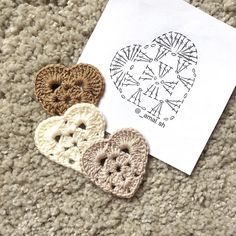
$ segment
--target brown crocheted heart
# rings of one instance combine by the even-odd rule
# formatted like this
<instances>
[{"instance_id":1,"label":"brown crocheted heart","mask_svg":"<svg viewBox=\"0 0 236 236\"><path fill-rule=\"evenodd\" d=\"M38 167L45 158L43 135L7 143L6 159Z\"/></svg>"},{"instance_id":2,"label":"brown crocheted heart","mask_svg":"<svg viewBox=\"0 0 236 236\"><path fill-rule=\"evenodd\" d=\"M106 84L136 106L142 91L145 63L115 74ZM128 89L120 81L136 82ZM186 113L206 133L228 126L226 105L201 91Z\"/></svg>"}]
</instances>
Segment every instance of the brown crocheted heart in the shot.
<instances>
[{"instance_id":1,"label":"brown crocheted heart","mask_svg":"<svg viewBox=\"0 0 236 236\"><path fill-rule=\"evenodd\" d=\"M104 79L102 75L97 68L91 65L85 64L79 64L69 68L67 68L62 65L49 65L43 68L37 73L35 83L35 94L38 100L42 105L44 109L48 111L49 114L54 115L63 115L66 110L73 105L79 103L86 103L97 104L99 101L104 89Z\"/></svg>"},{"instance_id":2,"label":"brown crocheted heart","mask_svg":"<svg viewBox=\"0 0 236 236\"><path fill-rule=\"evenodd\" d=\"M119 197L128 198L132 197L142 182L145 171L148 158L148 150L146 142L142 135L137 131L133 129L123 129L113 134L108 140L98 142L94 144L86 150L81 159L81 164L82 172L98 186L107 192L109 192Z\"/></svg>"}]
</instances>

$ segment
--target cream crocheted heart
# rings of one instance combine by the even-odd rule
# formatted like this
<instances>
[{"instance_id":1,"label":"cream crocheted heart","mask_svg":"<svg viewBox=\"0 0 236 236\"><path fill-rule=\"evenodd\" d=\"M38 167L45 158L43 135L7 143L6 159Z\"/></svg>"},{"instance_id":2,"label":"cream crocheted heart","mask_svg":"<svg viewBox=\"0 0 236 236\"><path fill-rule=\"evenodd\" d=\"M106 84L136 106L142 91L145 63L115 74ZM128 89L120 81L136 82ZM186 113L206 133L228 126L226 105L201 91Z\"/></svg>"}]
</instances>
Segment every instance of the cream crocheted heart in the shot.
<instances>
[{"instance_id":1,"label":"cream crocheted heart","mask_svg":"<svg viewBox=\"0 0 236 236\"><path fill-rule=\"evenodd\" d=\"M36 130L35 135L35 142L40 152L53 161L66 167L69 167L77 171L81 172L80 159L85 150L94 143L104 138L105 122L103 115L100 112L94 105L85 103L80 103L82 104L77 104L68 109L63 116L59 117L59 116L52 117L40 123Z\"/></svg>"},{"instance_id":2,"label":"cream crocheted heart","mask_svg":"<svg viewBox=\"0 0 236 236\"><path fill-rule=\"evenodd\" d=\"M116 132L107 140L97 142L87 149L84 153L81 159L81 167L84 174L103 190L111 193L119 197L128 198L132 197L142 182L145 171L148 158L148 148L145 140L139 132L133 129L123 129Z\"/></svg>"}]
</instances>

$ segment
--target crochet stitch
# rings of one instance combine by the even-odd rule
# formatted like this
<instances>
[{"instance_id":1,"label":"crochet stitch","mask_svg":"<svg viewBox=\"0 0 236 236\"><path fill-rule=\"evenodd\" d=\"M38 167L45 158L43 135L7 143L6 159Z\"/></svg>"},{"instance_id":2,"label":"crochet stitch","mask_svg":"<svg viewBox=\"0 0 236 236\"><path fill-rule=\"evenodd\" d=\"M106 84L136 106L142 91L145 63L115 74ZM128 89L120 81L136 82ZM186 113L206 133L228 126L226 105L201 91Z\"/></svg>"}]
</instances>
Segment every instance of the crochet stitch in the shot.
<instances>
[{"instance_id":1,"label":"crochet stitch","mask_svg":"<svg viewBox=\"0 0 236 236\"><path fill-rule=\"evenodd\" d=\"M40 152L53 161L66 167L69 167L77 171L81 172L80 163L80 159L84 151L90 146L94 143L104 138L105 122L103 116L98 109L94 105L81 103L82 104L77 104L68 109L63 116L58 116L52 117L40 123L36 130L35 135L35 142Z\"/></svg>"},{"instance_id":2,"label":"crochet stitch","mask_svg":"<svg viewBox=\"0 0 236 236\"><path fill-rule=\"evenodd\" d=\"M129 198L133 196L140 185L144 176L148 159L148 148L144 137L137 131L133 129L123 129L116 132L107 140L97 142L87 149L84 153L81 159L81 167L83 172L89 179L106 192L109 192L119 197L125 198Z\"/></svg>"},{"instance_id":3,"label":"crochet stitch","mask_svg":"<svg viewBox=\"0 0 236 236\"><path fill-rule=\"evenodd\" d=\"M35 94L38 100L42 105L47 112L52 115L63 115L66 110L73 105L79 103L90 103L96 105L99 101L103 93L104 87L104 79L102 75L97 68L91 65L87 64L79 64L74 66L70 68L66 68L65 66L56 64L57 65L49 65L43 68L37 73L35 83Z\"/></svg>"}]
</instances>

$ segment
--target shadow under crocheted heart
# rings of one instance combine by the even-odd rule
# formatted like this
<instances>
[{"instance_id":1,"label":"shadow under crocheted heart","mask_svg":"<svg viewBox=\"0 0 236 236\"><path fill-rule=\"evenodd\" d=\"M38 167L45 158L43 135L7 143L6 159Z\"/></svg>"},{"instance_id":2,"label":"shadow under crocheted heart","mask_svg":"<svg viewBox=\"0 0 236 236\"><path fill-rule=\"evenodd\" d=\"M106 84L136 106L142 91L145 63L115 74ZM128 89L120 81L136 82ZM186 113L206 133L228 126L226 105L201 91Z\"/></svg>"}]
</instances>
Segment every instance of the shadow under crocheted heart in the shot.
<instances>
[{"instance_id":1,"label":"shadow under crocheted heart","mask_svg":"<svg viewBox=\"0 0 236 236\"><path fill-rule=\"evenodd\" d=\"M109 192L119 197L125 198L129 198L133 196L140 185L143 179L145 172L148 159L148 148L145 140L139 132L133 129L123 129L116 132L107 140L97 142L88 148L84 153L81 159L81 164L82 172L93 182L104 191Z\"/></svg>"},{"instance_id":2,"label":"shadow under crocheted heart","mask_svg":"<svg viewBox=\"0 0 236 236\"><path fill-rule=\"evenodd\" d=\"M40 123L36 130L35 135L35 143L38 148L40 152L53 161L64 166L69 167L77 171L81 172L80 163L80 159L84 151L90 146L94 143L104 138L105 122L103 116L100 112L95 106L91 104L81 103L82 104L77 104L68 109L63 116L58 116L52 117Z\"/></svg>"},{"instance_id":3,"label":"shadow under crocheted heart","mask_svg":"<svg viewBox=\"0 0 236 236\"><path fill-rule=\"evenodd\" d=\"M104 79L102 75L97 68L91 65L85 64L79 64L67 69L64 65L49 65L43 68L37 73L35 83L35 93L36 97L43 107L49 114L54 115L63 115L66 110L73 105L79 103L90 103L96 105L99 101L103 93L104 87Z\"/></svg>"}]
</instances>

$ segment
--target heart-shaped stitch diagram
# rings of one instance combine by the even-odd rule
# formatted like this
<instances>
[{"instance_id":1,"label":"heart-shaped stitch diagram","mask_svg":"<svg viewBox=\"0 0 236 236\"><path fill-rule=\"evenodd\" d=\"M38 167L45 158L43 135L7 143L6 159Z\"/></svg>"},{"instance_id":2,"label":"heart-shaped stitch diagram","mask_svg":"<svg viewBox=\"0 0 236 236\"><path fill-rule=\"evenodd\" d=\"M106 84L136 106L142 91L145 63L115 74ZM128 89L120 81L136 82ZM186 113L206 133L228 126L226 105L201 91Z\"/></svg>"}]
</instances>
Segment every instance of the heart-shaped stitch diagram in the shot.
<instances>
[{"instance_id":1,"label":"heart-shaped stitch diagram","mask_svg":"<svg viewBox=\"0 0 236 236\"><path fill-rule=\"evenodd\" d=\"M196 47L193 42L181 33L173 32L168 32L156 38L149 44L144 46L136 44L129 46L123 48L116 53L110 65L110 74L113 82L123 98L135 107L134 111L139 116L157 124L160 126L165 127L166 122L174 119L178 113L180 109L191 90L196 80L196 69L198 58Z\"/></svg>"},{"instance_id":2,"label":"heart-shaped stitch diagram","mask_svg":"<svg viewBox=\"0 0 236 236\"><path fill-rule=\"evenodd\" d=\"M67 69L64 65L49 65L43 68L37 73L35 83L35 94L37 98L42 105L44 109L48 111L49 114L54 115L63 115L66 110L73 105L79 103L86 103L97 104L102 96L104 88L104 79L102 75L97 68L91 65L87 64L79 64Z\"/></svg>"},{"instance_id":3,"label":"heart-shaped stitch diagram","mask_svg":"<svg viewBox=\"0 0 236 236\"><path fill-rule=\"evenodd\" d=\"M113 194L119 197L128 198L132 197L138 188L142 181L144 176L148 159L148 148L145 140L139 132L133 129L123 129L116 132L107 140L100 141L94 144L85 151L81 159L81 166L83 173L89 177L94 183L105 191Z\"/></svg>"},{"instance_id":4,"label":"heart-shaped stitch diagram","mask_svg":"<svg viewBox=\"0 0 236 236\"><path fill-rule=\"evenodd\" d=\"M81 172L80 163L80 159L83 153L89 146L98 141L104 138L105 125L105 121L102 114L100 112L95 106L91 104L81 103L82 104L77 104L68 109L63 116L58 116L52 117L40 123L36 130L35 135L35 143L38 148L40 152L53 161L64 166L69 167L78 171Z\"/></svg>"}]
</instances>

